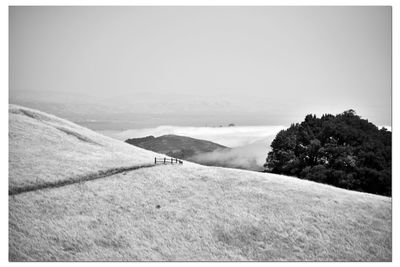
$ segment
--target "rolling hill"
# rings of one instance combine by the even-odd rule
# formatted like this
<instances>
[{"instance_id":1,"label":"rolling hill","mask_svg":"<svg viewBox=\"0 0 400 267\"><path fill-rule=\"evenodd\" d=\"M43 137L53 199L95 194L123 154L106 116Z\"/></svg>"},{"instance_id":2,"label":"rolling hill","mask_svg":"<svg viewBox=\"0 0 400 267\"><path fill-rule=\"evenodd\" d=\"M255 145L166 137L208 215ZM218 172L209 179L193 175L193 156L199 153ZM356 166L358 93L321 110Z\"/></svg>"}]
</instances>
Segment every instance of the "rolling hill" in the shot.
<instances>
[{"instance_id":1,"label":"rolling hill","mask_svg":"<svg viewBox=\"0 0 400 267\"><path fill-rule=\"evenodd\" d=\"M159 165L150 167L156 153L132 146L103 136L77 125L42 112L10 104L9 113L9 255L10 261L257 261L392 261L392 237L391 198L346 190L286 176L217 167L208 167L186 162L182 165Z\"/></svg>"},{"instance_id":2,"label":"rolling hill","mask_svg":"<svg viewBox=\"0 0 400 267\"><path fill-rule=\"evenodd\" d=\"M127 139L125 142L135 146L174 157L182 159L189 159L196 155L215 151L220 150L227 149L227 147L205 140L196 139L184 136L174 135L164 135L159 137L149 136L141 138L135 138Z\"/></svg>"},{"instance_id":3,"label":"rolling hill","mask_svg":"<svg viewBox=\"0 0 400 267\"><path fill-rule=\"evenodd\" d=\"M128 168L140 166L147 164L150 158L160 154L155 153L118 142L111 138L100 135L90 130L54 116L35 110L14 105L10 105L9 110L9 191L19 191L31 186L36 186L42 184L61 182L70 179L78 179L82 176L104 172L114 168Z\"/></svg>"}]
</instances>

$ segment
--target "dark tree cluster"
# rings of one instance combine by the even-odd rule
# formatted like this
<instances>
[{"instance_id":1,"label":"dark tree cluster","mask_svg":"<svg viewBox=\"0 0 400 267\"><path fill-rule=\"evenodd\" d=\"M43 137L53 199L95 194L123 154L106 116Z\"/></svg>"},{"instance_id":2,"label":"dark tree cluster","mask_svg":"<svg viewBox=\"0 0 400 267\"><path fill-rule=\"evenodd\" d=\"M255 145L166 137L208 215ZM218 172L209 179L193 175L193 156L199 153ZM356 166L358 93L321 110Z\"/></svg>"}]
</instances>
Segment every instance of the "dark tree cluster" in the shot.
<instances>
[{"instance_id":1,"label":"dark tree cluster","mask_svg":"<svg viewBox=\"0 0 400 267\"><path fill-rule=\"evenodd\" d=\"M300 178L328 184L343 188L365 192L391 196L391 163L392 147L391 132L384 128L379 130L375 125L360 117L351 109L335 116L328 113L319 118L314 115L306 115L304 122L293 124L287 129L280 131L271 144L272 149L269 153L265 165L267 171L274 173L295 176Z\"/></svg>"}]
</instances>

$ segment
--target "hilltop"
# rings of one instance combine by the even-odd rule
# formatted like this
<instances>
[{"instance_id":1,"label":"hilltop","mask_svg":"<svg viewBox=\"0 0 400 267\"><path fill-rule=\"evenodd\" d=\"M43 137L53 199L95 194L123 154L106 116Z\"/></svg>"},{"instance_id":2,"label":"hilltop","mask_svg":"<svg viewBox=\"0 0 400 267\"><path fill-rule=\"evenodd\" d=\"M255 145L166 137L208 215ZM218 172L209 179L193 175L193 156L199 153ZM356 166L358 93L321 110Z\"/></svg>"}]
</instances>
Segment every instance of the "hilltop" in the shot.
<instances>
[{"instance_id":1,"label":"hilltop","mask_svg":"<svg viewBox=\"0 0 400 267\"><path fill-rule=\"evenodd\" d=\"M9 190L28 186L72 180L71 184L9 194L9 261L133 261L170 260L191 261L195 260L296 261L392 261L392 239L391 198L347 190L281 175L205 166L187 162L182 165L161 165L145 168L139 167L150 166L155 155L160 155L101 135L72 123L45 113L10 104L9 117ZM122 167L128 170L88 181L83 179L100 171L105 172ZM130 171L131 166L139 169Z\"/></svg>"},{"instance_id":2,"label":"hilltop","mask_svg":"<svg viewBox=\"0 0 400 267\"><path fill-rule=\"evenodd\" d=\"M127 139L125 142L145 149L160 153L165 154L172 157L183 159L189 159L196 155L204 153L213 152L213 151L227 149L227 147L214 143L210 141L192 138L184 136L174 135L164 135L159 137L149 136L141 138L135 138Z\"/></svg>"},{"instance_id":3,"label":"hilltop","mask_svg":"<svg viewBox=\"0 0 400 267\"><path fill-rule=\"evenodd\" d=\"M15 105L9 105L9 191L16 191L40 184L61 182L65 180L109 170L113 168L127 168L147 164L150 158L161 155L132 146L128 146L124 143L102 135L58 117L35 110Z\"/></svg>"}]
</instances>

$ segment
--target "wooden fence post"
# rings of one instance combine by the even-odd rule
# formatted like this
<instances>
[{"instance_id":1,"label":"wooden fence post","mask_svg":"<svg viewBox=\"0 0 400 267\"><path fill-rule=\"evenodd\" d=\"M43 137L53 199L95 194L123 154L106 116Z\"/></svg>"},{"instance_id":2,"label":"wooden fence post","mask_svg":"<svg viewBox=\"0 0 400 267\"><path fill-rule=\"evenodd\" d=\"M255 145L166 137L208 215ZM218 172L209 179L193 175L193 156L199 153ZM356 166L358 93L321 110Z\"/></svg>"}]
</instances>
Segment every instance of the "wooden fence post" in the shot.
<instances>
[{"instance_id":1,"label":"wooden fence post","mask_svg":"<svg viewBox=\"0 0 400 267\"><path fill-rule=\"evenodd\" d=\"M166 164L166 158L164 156L164 164Z\"/></svg>"}]
</instances>

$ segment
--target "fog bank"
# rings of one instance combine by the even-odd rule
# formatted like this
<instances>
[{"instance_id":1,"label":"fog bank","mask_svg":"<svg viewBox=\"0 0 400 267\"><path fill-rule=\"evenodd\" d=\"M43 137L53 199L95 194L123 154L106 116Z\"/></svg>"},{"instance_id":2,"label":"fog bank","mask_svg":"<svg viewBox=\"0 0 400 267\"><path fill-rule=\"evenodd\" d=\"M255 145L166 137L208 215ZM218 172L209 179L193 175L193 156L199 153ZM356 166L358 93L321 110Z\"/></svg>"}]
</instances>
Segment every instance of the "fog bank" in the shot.
<instances>
[{"instance_id":1,"label":"fog bank","mask_svg":"<svg viewBox=\"0 0 400 267\"><path fill-rule=\"evenodd\" d=\"M219 150L212 152L201 154L194 156L191 160L201 164L213 166L218 166L236 168L252 170L256 171L260 171L264 170L263 165L267 156L267 154L270 150L270 145L276 135L272 135L264 139L257 141L251 144L243 146L230 149L223 150Z\"/></svg>"},{"instance_id":2,"label":"fog bank","mask_svg":"<svg viewBox=\"0 0 400 267\"><path fill-rule=\"evenodd\" d=\"M160 126L155 128L135 129L119 132L103 132L103 133L120 140L125 140L129 138L137 138L152 135L156 137L169 134L180 135L214 142L231 148L245 146L255 143L255 142L265 140L277 134L281 130L288 127L282 126L245 126L223 127L192 127L170 126Z\"/></svg>"},{"instance_id":3,"label":"fog bank","mask_svg":"<svg viewBox=\"0 0 400 267\"><path fill-rule=\"evenodd\" d=\"M129 138L138 138L152 135L156 137L169 134L185 136L210 141L229 147L229 149L219 150L213 152L200 154L190 158L195 162L206 165L227 167L245 169L259 171L263 170L263 165L270 149L270 145L278 132L288 127L282 126L245 126L223 127L191 127L169 126L160 126L155 128L135 129L119 132L107 132L103 131L103 133L120 140L125 140Z\"/></svg>"}]
</instances>

